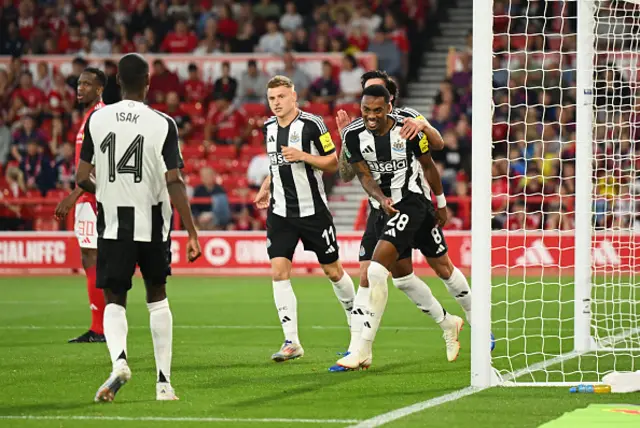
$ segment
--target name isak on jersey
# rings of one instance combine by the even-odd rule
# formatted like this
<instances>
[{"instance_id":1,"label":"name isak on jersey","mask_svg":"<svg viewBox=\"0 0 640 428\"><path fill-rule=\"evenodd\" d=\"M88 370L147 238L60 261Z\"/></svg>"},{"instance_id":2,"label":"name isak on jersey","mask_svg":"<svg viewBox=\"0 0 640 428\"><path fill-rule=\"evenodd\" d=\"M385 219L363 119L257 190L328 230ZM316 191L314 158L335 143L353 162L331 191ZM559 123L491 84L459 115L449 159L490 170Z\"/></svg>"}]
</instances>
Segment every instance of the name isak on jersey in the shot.
<instances>
[{"instance_id":1,"label":"name isak on jersey","mask_svg":"<svg viewBox=\"0 0 640 428\"><path fill-rule=\"evenodd\" d=\"M369 168L371 172L388 173L407 168L407 158L403 159L395 159L388 161L366 161Z\"/></svg>"}]
</instances>

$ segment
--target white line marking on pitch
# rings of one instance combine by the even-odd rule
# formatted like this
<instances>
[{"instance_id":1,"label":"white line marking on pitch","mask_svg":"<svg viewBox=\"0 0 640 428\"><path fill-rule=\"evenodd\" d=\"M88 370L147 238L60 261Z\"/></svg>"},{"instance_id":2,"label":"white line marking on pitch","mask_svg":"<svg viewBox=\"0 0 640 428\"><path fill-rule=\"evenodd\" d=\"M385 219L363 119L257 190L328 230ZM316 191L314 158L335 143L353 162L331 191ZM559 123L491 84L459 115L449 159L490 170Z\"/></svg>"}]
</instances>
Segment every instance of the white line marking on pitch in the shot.
<instances>
[{"instance_id":1,"label":"white line marking on pitch","mask_svg":"<svg viewBox=\"0 0 640 428\"><path fill-rule=\"evenodd\" d=\"M347 428L374 428L429 408L435 407L476 393L489 388L466 387L457 391L388 412L360 422ZM554 365L577 357L587 352L581 352L573 351L536 364L531 366L503 376L503 380L504 386L518 386L512 381L524 375L539 371ZM635 334L640 333L640 328L635 328L601 341L600 346L613 346L626 338Z\"/></svg>"},{"instance_id":2,"label":"white line marking on pitch","mask_svg":"<svg viewBox=\"0 0 640 428\"><path fill-rule=\"evenodd\" d=\"M282 326L272 325L174 325L173 329L212 329L267 330L280 330ZM85 328L87 326L75 325L51 325L47 326L27 325L18 325L14 326L8 325L0 325L0 330L73 330ZM381 326L380 329L387 330L418 331L440 331L440 327L420 326ZM302 326L299 328L309 328L319 330L343 330L347 328L346 326L328 326L314 325L312 326ZM503 331L507 330L514 331L522 331L522 328L497 328L492 331ZM147 329L150 327L143 325L129 325L128 329ZM567 331L572 330L574 329L567 329ZM557 330L552 331L557 332Z\"/></svg>"},{"instance_id":3,"label":"white line marking on pitch","mask_svg":"<svg viewBox=\"0 0 640 428\"><path fill-rule=\"evenodd\" d=\"M244 422L267 423L296 423L319 424L346 424L360 422L356 419L298 419L276 418L228 418L206 417L134 417L112 416L78 416L70 415L66 416L62 415L58 416L54 415L49 416L45 415L0 415L0 420L71 420L94 421L133 421L138 422L143 421L166 422Z\"/></svg>"}]
</instances>

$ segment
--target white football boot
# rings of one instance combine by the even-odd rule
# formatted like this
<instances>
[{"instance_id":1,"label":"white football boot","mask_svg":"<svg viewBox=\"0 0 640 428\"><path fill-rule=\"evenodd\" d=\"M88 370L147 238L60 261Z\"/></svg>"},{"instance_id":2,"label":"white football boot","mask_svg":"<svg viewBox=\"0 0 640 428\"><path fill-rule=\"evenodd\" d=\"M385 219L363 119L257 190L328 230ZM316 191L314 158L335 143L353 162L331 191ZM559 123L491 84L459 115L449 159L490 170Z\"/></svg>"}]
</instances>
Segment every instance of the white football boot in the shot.
<instances>
[{"instance_id":1,"label":"white football boot","mask_svg":"<svg viewBox=\"0 0 640 428\"><path fill-rule=\"evenodd\" d=\"M459 334L464 324L464 320L458 316L447 313L444 320L439 324L443 330L443 335L446 345L447 358L449 362L455 361L459 354L460 349Z\"/></svg>"},{"instance_id":2,"label":"white football boot","mask_svg":"<svg viewBox=\"0 0 640 428\"><path fill-rule=\"evenodd\" d=\"M337 361L335 365L342 367L347 371L354 370L367 370L371 366L372 362L372 354L370 353L367 355L363 355L360 351L356 350L355 352L349 353L342 358ZM331 370L334 371L340 371L338 370Z\"/></svg>"},{"instance_id":3,"label":"white football boot","mask_svg":"<svg viewBox=\"0 0 640 428\"><path fill-rule=\"evenodd\" d=\"M171 384L166 382L157 382L156 385L156 399L159 401L172 401L179 400L175 393L175 391Z\"/></svg>"},{"instance_id":4,"label":"white football boot","mask_svg":"<svg viewBox=\"0 0 640 428\"><path fill-rule=\"evenodd\" d=\"M109 402L113 401L116 394L122 386L126 384L131 378L131 371L127 364L126 360L122 359L117 361L109 377L98 390L94 399L95 402Z\"/></svg>"},{"instance_id":5,"label":"white football boot","mask_svg":"<svg viewBox=\"0 0 640 428\"><path fill-rule=\"evenodd\" d=\"M289 341L285 341L280 350L272 355L271 359L276 362L282 362L294 359L304 357L304 350L300 344L296 344Z\"/></svg>"}]
</instances>

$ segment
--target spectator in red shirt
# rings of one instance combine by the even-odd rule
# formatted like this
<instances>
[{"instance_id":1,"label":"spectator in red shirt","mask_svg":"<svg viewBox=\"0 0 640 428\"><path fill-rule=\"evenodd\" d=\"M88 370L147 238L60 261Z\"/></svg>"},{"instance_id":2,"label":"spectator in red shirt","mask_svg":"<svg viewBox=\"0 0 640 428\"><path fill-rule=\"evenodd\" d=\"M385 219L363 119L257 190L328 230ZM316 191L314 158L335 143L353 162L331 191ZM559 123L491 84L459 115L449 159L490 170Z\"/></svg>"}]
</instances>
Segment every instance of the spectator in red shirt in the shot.
<instances>
[{"instance_id":1,"label":"spectator in red shirt","mask_svg":"<svg viewBox=\"0 0 640 428\"><path fill-rule=\"evenodd\" d=\"M351 29L349 33L348 40L351 47L358 49L359 51L366 52L369 44L369 38L367 34L365 26L358 26Z\"/></svg>"},{"instance_id":2,"label":"spectator in red shirt","mask_svg":"<svg viewBox=\"0 0 640 428\"><path fill-rule=\"evenodd\" d=\"M30 216L27 210L22 205L5 203L0 205L0 230L10 230L31 229L25 224ZM20 169L16 166L9 166L6 171L6 183L0 191L0 200L18 198L26 196L26 186L24 180L24 175Z\"/></svg>"},{"instance_id":3,"label":"spectator in red shirt","mask_svg":"<svg viewBox=\"0 0 640 428\"><path fill-rule=\"evenodd\" d=\"M173 32L169 32L165 37L160 47L161 52L176 53L190 53L198 46L198 40L194 33L189 31L185 21L181 20L178 20L175 25Z\"/></svg>"},{"instance_id":4,"label":"spectator in red shirt","mask_svg":"<svg viewBox=\"0 0 640 428\"><path fill-rule=\"evenodd\" d=\"M168 70L164 64L163 61L158 59L154 61L154 71L150 81L150 88L148 96L150 103L163 103L167 93L172 91L180 93L181 89L181 85L178 76L174 73Z\"/></svg>"},{"instance_id":5,"label":"spectator in red shirt","mask_svg":"<svg viewBox=\"0 0 640 428\"><path fill-rule=\"evenodd\" d=\"M205 100L207 96L207 86L202 80L199 75L199 71L197 65L191 62L188 67L188 79L184 82L183 87L183 92L186 101L196 102Z\"/></svg>"},{"instance_id":6,"label":"spectator in red shirt","mask_svg":"<svg viewBox=\"0 0 640 428\"><path fill-rule=\"evenodd\" d=\"M16 97L21 97L25 102L27 106L31 109L32 113L37 116L41 113L45 98L44 93L38 88L33 85L33 78L30 71L25 71L20 78L20 84L19 88L15 90L13 96Z\"/></svg>"},{"instance_id":7,"label":"spectator in red shirt","mask_svg":"<svg viewBox=\"0 0 640 428\"><path fill-rule=\"evenodd\" d=\"M79 27L75 24L69 25L68 31L64 31L61 35L58 41L58 49L60 53L67 54L74 54L80 51L82 47L82 36Z\"/></svg>"},{"instance_id":8,"label":"spectator in red shirt","mask_svg":"<svg viewBox=\"0 0 640 428\"><path fill-rule=\"evenodd\" d=\"M36 21L34 7L32 3L27 1L21 1L19 5L18 25L20 36L22 40L30 40L31 36L36 24Z\"/></svg>"},{"instance_id":9,"label":"spectator in red shirt","mask_svg":"<svg viewBox=\"0 0 640 428\"><path fill-rule=\"evenodd\" d=\"M506 230L537 230L540 226L540 218L539 213L527 213L525 205L522 200L517 200L514 204L511 212L507 215Z\"/></svg>"},{"instance_id":10,"label":"spectator in red shirt","mask_svg":"<svg viewBox=\"0 0 640 428\"><path fill-rule=\"evenodd\" d=\"M229 40L233 39L237 34L238 30L238 23L234 20L231 8L229 4L225 4L219 9L219 13L217 25L217 33L226 39Z\"/></svg>"},{"instance_id":11,"label":"spectator in red shirt","mask_svg":"<svg viewBox=\"0 0 640 428\"><path fill-rule=\"evenodd\" d=\"M205 127L204 129L205 147L210 146L214 140L216 144L234 144L238 147L251 131L250 127L246 126L247 120L245 116L237 109L232 106L230 99L223 97L218 97L215 101L215 106L210 108Z\"/></svg>"},{"instance_id":12,"label":"spectator in red shirt","mask_svg":"<svg viewBox=\"0 0 640 428\"><path fill-rule=\"evenodd\" d=\"M75 102L75 91L66 84L64 77L61 73L55 73L53 86L48 95L48 103L45 104L44 111L51 116L56 117L70 113Z\"/></svg>"}]
</instances>

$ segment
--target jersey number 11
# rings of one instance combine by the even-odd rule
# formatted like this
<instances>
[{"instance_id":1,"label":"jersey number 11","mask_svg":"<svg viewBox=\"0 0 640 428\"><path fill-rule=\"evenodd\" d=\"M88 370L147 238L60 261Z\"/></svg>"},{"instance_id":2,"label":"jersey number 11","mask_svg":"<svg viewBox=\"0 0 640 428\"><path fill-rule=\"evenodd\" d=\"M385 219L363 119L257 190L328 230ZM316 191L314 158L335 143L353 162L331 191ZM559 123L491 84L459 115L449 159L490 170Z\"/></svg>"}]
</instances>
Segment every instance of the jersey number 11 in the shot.
<instances>
[{"instance_id":1,"label":"jersey number 11","mask_svg":"<svg viewBox=\"0 0 640 428\"><path fill-rule=\"evenodd\" d=\"M142 180L142 169L143 149L144 137L139 134L135 137L133 141L129 146L116 165L115 157L116 135L114 132L110 132L103 140L100 145L100 148L103 153L107 152L108 160L108 166L109 182L114 182L116 179L116 172L119 174L133 174L135 183L140 183Z\"/></svg>"}]
</instances>

